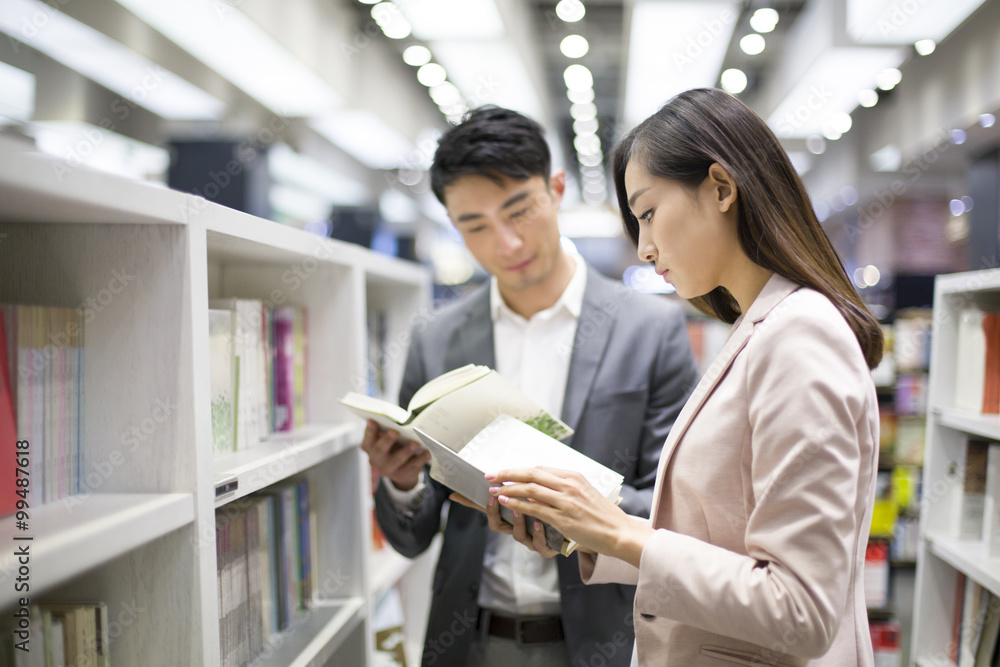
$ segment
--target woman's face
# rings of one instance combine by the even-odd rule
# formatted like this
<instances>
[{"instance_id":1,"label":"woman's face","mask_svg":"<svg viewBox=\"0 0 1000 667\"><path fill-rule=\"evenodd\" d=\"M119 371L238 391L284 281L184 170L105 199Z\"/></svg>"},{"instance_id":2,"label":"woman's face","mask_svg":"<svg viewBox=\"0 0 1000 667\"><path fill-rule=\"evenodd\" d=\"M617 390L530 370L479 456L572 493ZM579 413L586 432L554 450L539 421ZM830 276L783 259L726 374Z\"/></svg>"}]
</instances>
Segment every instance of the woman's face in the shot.
<instances>
[{"instance_id":1,"label":"woman's face","mask_svg":"<svg viewBox=\"0 0 1000 667\"><path fill-rule=\"evenodd\" d=\"M631 160L626 167L624 182L631 209L638 222L639 237L637 250L640 261L652 262L658 274L675 287L678 295L686 299L704 295L721 285L725 285L728 270L734 267L741 251L736 234L736 189L725 170L714 164L707 177L694 191L675 181L654 177L636 160Z\"/></svg>"}]
</instances>

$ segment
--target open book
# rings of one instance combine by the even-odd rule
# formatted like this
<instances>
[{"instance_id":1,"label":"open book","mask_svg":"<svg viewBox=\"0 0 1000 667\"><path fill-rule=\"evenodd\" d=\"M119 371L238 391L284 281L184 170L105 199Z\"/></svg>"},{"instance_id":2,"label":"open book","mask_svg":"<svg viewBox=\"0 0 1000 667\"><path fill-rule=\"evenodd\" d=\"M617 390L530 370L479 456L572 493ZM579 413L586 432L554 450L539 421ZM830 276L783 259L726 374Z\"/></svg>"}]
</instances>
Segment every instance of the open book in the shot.
<instances>
[{"instance_id":1,"label":"open book","mask_svg":"<svg viewBox=\"0 0 1000 667\"><path fill-rule=\"evenodd\" d=\"M562 443L508 415L501 415L492 421L467 443L457 451L417 428L416 432L425 446L430 450L437 465L432 467L430 476L445 486L465 496L484 509L487 505L491 483L485 479L485 473L514 468L527 468L543 466L580 472L604 497L617 502L623 481L623 476ZM567 539L553 527L542 522L547 545L567 556L575 550L577 543ZM500 506L501 518L513 524L513 513L508 507ZM533 519L525 516L525 524L528 534L533 534Z\"/></svg>"},{"instance_id":2,"label":"open book","mask_svg":"<svg viewBox=\"0 0 1000 667\"><path fill-rule=\"evenodd\" d=\"M603 495L616 500L624 477L558 441L574 433L565 423L549 414L495 371L487 367L470 364L430 380L416 392L405 409L383 400L351 392L340 399L342 403L364 419L373 419L384 429L394 429L400 433L400 439L421 441L432 453L430 477L486 508L489 485L483 474L505 468L547 466L581 472ZM546 525L546 540L551 547L568 555L577 546ZM513 518L510 509L501 507L501 516L510 522ZM527 521L526 526L531 534L533 522Z\"/></svg>"},{"instance_id":3,"label":"open book","mask_svg":"<svg viewBox=\"0 0 1000 667\"><path fill-rule=\"evenodd\" d=\"M456 450L469 441L497 416L503 414L511 415L557 439L563 439L574 432L565 423L549 414L494 370L484 366L469 364L433 379L417 390L405 409L387 401L352 392L346 395L339 401L364 419L373 419L384 429L394 429L400 433L400 439L419 441L415 429L419 428L438 440L447 443Z\"/></svg>"}]
</instances>

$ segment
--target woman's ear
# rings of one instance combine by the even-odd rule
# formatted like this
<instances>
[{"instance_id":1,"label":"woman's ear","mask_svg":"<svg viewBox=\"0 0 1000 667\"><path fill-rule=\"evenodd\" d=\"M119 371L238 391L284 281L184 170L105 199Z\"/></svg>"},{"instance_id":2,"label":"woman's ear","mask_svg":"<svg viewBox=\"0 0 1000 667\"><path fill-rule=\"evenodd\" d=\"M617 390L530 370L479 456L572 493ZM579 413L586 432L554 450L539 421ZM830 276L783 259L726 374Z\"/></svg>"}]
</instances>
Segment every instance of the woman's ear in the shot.
<instances>
[{"instance_id":1,"label":"woman's ear","mask_svg":"<svg viewBox=\"0 0 1000 667\"><path fill-rule=\"evenodd\" d=\"M719 208L720 212L725 213L729 210L736 201L738 193L736 185L734 180L728 172L718 163L713 163L709 168L709 177L713 196Z\"/></svg>"}]
</instances>

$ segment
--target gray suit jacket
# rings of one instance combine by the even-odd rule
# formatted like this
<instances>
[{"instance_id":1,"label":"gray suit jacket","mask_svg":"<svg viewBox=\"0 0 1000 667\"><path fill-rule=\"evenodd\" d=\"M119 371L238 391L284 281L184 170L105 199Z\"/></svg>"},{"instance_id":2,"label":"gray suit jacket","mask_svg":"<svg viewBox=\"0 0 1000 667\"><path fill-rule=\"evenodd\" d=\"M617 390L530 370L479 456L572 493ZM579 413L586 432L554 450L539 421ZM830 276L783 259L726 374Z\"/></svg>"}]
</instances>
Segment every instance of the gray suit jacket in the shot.
<instances>
[{"instance_id":1,"label":"gray suit jacket","mask_svg":"<svg viewBox=\"0 0 1000 667\"><path fill-rule=\"evenodd\" d=\"M672 424L698 380L681 309L665 299L637 293L589 268L583 304L577 326L561 418L576 431L566 443L625 476L621 507L630 515L649 516L659 454ZM416 511L399 512L380 483L374 498L379 526L394 549L411 558L423 552L440 528L442 506L450 504L442 549L433 582L433 596L423 656L423 665L466 667L479 609L477 602L488 527L483 513L447 502L449 490L432 481ZM599 664L628 667L634 637L632 614L635 587L612 584L587 587L581 582L576 555L558 559L563 625L573 664ZM440 374L472 362L495 368L493 333L487 284L414 327L399 403L405 406L417 388Z\"/></svg>"}]
</instances>

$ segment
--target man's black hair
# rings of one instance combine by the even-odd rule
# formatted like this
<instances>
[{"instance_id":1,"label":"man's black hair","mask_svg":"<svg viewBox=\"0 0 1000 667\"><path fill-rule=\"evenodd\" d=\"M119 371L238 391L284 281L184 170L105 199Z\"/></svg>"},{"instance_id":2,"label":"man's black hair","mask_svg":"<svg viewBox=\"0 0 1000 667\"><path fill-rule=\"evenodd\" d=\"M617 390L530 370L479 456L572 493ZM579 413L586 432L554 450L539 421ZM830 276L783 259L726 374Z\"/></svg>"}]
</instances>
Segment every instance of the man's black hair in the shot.
<instances>
[{"instance_id":1,"label":"man's black hair","mask_svg":"<svg viewBox=\"0 0 1000 667\"><path fill-rule=\"evenodd\" d=\"M499 183L502 176L524 181L534 176L542 176L547 182L550 176L551 154L541 126L536 122L514 111L492 105L485 105L470 112L461 123L444 134L440 139L430 172L432 189L437 198L444 204L444 188L463 176L473 174L484 176Z\"/></svg>"}]
</instances>

